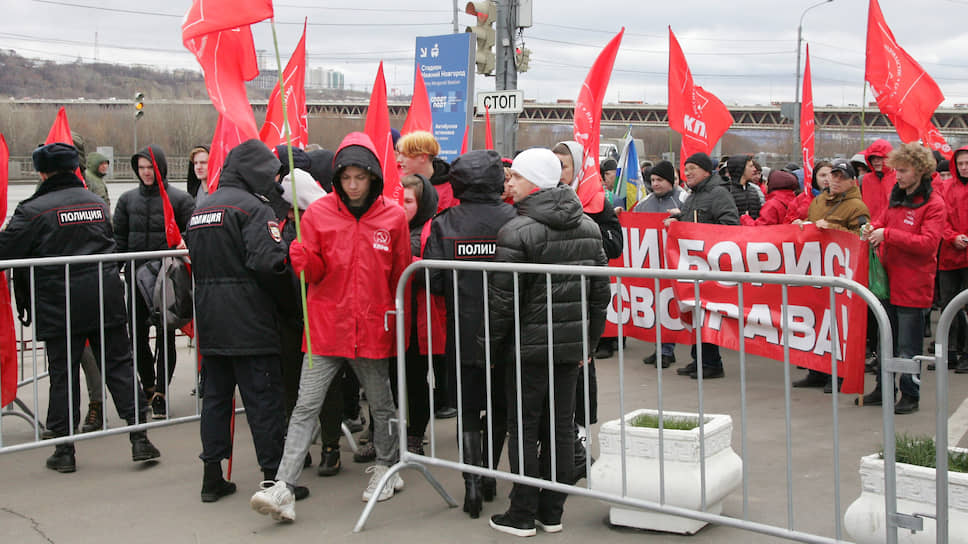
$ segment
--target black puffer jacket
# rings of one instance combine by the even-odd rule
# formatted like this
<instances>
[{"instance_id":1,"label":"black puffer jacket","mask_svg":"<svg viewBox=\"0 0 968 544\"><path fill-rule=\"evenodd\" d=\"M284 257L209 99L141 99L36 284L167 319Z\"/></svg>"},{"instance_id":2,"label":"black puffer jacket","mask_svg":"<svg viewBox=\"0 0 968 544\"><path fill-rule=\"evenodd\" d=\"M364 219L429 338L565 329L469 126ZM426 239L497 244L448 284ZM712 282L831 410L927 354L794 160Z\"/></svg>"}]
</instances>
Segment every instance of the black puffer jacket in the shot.
<instances>
[{"instance_id":1,"label":"black puffer jacket","mask_svg":"<svg viewBox=\"0 0 968 544\"><path fill-rule=\"evenodd\" d=\"M438 201L438 196L436 191L430 181L420 175L423 184L420 198L415 216L409 221L409 225L411 242L411 254L416 257L420 257L422 252L421 243L421 236L425 224L433 218L437 211Z\"/></svg>"},{"instance_id":2,"label":"black puffer jacket","mask_svg":"<svg viewBox=\"0 0 968 544\"><path fill-rule=\"evenodd\" d=\"M139 187L128 191L121 195L116 207L113 221L118 251L123 252L169 250L165 232L165 224L162 200L157 180L150 186L144 184L139 178ZM194 207L194 201L188 193L176 188L167 182L167 162L163 151L155 146L150 146L154 153L159 172L164 182L179 230L184 234ZM137 172L139 158L152 159L147 148L131 157L132 169Z\"/></svg>"},{"instance_id":3,"label":"black puffer jacket","mask_svg":"<svg viewBox=\"0 0 968 544\"><path fill-rule=\"evenodd\" d=\"M740 182L747 163L752 158L747 155L738 155L729 158L726 166L729 177L728 188L736 206L739 216L747 213L754 219L758 219L762 204L760 198L760 192L754 184L748 183L744 186Z\"/></svg>"},{"instance_id":4,"label":"black puffer jacket","mask_svg":"<svg viewBox=\"0 0 968 544\"><path fill-rule=\"evenodd\" d=\"M606 198L603 203L603 208L601 212L593 214L588 214L595 222L599 227L605 253L608 259L614 259L622 255L624 244L624 240L620 223L615 212L613 204Z\"/></svg>"},{"instance_id":5,"label":"black puffer jacket","mask_svg":"<svg viewBox=\"0 0 968 544\"><path fill-rule=\"evenodd\" d=\"M56 174L40 184L34 195L19 204L5 230L0 231L0 259L31 258L114 253L115 242L109 219L109 209L103 200L83 187L83 182L73 174ZM37 338L45 340L64 333L66 326L65 274L63 266L37 267L35 274L36 306L33 310ZM99 281L98 264L71 265L70 274L71 310L70 317L71 329L75 332L94 332L100 327ZM122 287L116 263L104 263L100 276L103 281L105 326L119 326L125 323L126 317ZM30 289L28 284L19 288Z\"/></svg>"},{"instance_id":6,"label":"black puffer jacket","mask_svg":"<svg viewBox=\"0 0 968 544\"><path fill-rule=\"evenodd\" d=\"M232 150L226 158L216 191L204 199L191 218L186 238L192 261L192 270L195 281L196 325L199 336L199 348L203 355L231 356L277 354L280 348L279 324L281 312L291 313L291 309L284 306L299 298L293 290L293 274L287 263L287 252L275 217L264 195L275 190L275 176L281 164L263 143L257 140L247 140Z\"/></svg>"},{"instance_id":7,"label":"black puffer jacket","mask_svg":"<svg viewBox=\"0 0 968 544\"><path fill-rule=\"evenodd\" d=\"M499 153L489 150L478 150L466 153L455 160L450 169L451 184L461 204L443 210L434 219L423 255L425 259L473 261L494 261L498 231L518 214L514 207L501 201L500 196L503 190L504 170ZM480 272L460 271L458 275L461 363L470 366L484 366L484 353L476 339L482 329L484 313L483 277ZM431 291L446 298L448 315L446 352L450 361L456 361L456 323L454 318L453 275L450 271L436 269L431 272Z\"/></svg>"},{"instance_id":8,"label":"black puffer jacket","mask_svg":"<svg viewBox=\"0 0 968 544\"><path fill-rule=\"evenodd\" d=\"M502 227L498 235L495 261L499 262L564 264L605 266L607 262L598 226L583 213L581 204L573 189L560 185L533 193L516 204L518 216ZM573 275L554 275L552 279L551 299L553 322L553 360L555 364L577 364L582 355L582 277ZM533 364L545 364L548 358L548 338L547 305L545 275L519 275L522 362ZM489 276L490 343L495 358L515 346L515 326L513 274L496 273ZM595 346L604 329L605 309L610 297L609 278L604 276L585 278L586 284L589 346Z\"/></svg>"},{"instance_id":9,"label":"black puffer jacket","mask_svg":"<svg viewBox=\"0 0 968 544\"><path fill-rule=\"evenodd\" d=\"M739 215L734 200L730 197L730 193L724 186L724 181L714 174L692 187L692 193L681 206L680 213L677 218L683 221L702 223L728 225L739 225Z\"/></svg>"}]
</instances>

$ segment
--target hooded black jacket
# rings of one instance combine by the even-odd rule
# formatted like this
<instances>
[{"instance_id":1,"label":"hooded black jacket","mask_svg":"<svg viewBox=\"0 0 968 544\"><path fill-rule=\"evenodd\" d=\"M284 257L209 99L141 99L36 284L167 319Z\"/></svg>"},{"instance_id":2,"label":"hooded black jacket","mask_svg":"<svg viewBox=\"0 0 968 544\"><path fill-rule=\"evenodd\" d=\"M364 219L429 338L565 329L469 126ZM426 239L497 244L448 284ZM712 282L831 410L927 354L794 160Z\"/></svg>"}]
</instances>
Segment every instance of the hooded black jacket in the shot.
<instances>
[{"instance_id":1,"label":"hooded black jacket","mask_svg":"<svg viewBox=\"0 0 968 544\"><path fill-rule=\"evenodd\" d=\"M422 187L421 196L415 216L409 220L409 224L411 243L411 252L413 256L420 257L422 252L421 243L421 237L424 225L433 218L437 211L438 201L438 194L429 180L420 176L422 183Z\"/></svg>"},{"instance_id":2,"label":"hooded black jacket","mask_svg":"<svg viewBox=\"0 0 968 544\"><path fill-rule=\"evenodd\" d=\"M498 234L495 262L536 263L605 266L607 262L598 226L583 213L581 204L573 190L563 184L528 195L516 204L518 216L503 226ZM582 277L574 275L553 275L551 285L553 360L554 364L577 364L582 356ZM546 364L548 357L548 336L546 282L545 275L519 275L521 344L520 349L522 361L528 364ZM494 273L489 276L490 343L495 358L515 345L515 308L513 275L509 273ZM584 278L586 285L589 346L595 346L604 330L606 306L610 297L609 278L604 276Z\"/></svg>"},{"instance_id":3,"label":"hooded black jacket","mask_svg":"<svg viewBox=\"0 0 968 544\"><path fill-rule=\"evenodd\" d=\"M290 311L284 304L299 298L293 290L293 274L287 263L287 254L276 219L264 195L275 190L275 178L281 163L262 142L253 139L242 143L227 155L216 192L204 198L191 218L186 236L192 262L192 272L195 280L196 326L202 355L240 356L278 354L280 349L279 323L280 313Z\"/></svg>"},{"instance_id":4,"label":"hooded black jacket","mask_svg":"<svg viewBox=\"0 0 968 544\"><path fill-rule=\"evenodd\" d=\"M754 184L748 182L744 187L740 181L747 163L751 158L747 155L738 155L728 158L726 167L729 177L728 188L736 206L739 216L747 213L754 219L758 219L762 205L760 199L760 193Z\"/></svg>"},{"instance_id":5,"label":"hooded black jacket","mask_svg":"<svg viewBox=\"0 0 968 544\"><path fill-rule=\"evenodd\" d=\"M6 228L0 232L0 259L32 258L100 254L109 254L115 252L115 241L109 219L109 209L102 199L84 188L82 181L72 173L59 173L42 182L34 195L19 204ZM66 326L65 272L63 266L37 267L35 274L35 315L37 339L45 340L64 333ZM74 333L97 331L100 325L99 278L97 263L71 265L70 274L71 309L70 323ZM105 262L100 276L104 292L104 318L106 327L124 325L126 318L123 293L116 262ZM29 284L19 286L29 290ZM26 278L30 275L17 275Z\"/></svg>"},{"instance_id":6,"label":"hooded black jacket","mask_svg":"<svg viewBox=\"0 0 968 544\"><path fill-rule=\"evenodd\" d=\"M493 261L496 251L496 242L499 229L518 215L514 207L501 201L500 196L503 190L504 170L499 153L491 150L477 150L466 153L455 160L450 169L450 182L460 204L441 211L433 220L424 253L424 259L475 261ZM484 316L483 277L480 272L460 271L457 280L460 326L461 364L471 366L484 366L483 351L476 338L482 329ZM431 291L446 298L448 315L446 352L450 361L456 362L456 327L454 305L453 272L435 268L431 273Z\"/></svg>"},{"instance_id":7,"label":"hooded black jacket","mask_svg":"<svg viewBox=\"0 0 968 544\"><path fill-rule=\"evenodd\" d=\"M123 252L169 250L165 232L165 224L162 200L158 184L160 180L148 187L139 177L139 187L128 191L121 195L116 207L113 222L118 251ZM184 234L194 207L194 201L188 193L176 188L167 181L167 164L164 152L156 146L148 146L153 150L158 169L165 186L179 230ZM152 160L147 147L131 157L132 168L137 174L138 158Z\"/></svg>"}]
</instances>

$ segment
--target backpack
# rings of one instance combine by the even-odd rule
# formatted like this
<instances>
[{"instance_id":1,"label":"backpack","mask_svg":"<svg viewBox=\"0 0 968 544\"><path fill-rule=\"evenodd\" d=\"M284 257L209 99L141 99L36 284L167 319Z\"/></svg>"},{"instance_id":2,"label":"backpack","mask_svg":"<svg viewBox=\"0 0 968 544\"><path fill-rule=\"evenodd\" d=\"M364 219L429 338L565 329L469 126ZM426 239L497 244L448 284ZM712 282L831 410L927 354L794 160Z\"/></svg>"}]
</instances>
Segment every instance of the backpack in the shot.
<instances>
[{"instance_id":1,"label":"backpack","mask_svg":"<svg viewBox=\"0 0 968 544\"><path fill-rule=\"evenodd\" d=\"M136 271L136 282L139 292L149 309L151 321L156 327L166 327L169 331L181 328L193 320L193 300L192 279L187 259L183 257L165 257L164 259L149 261L139 266ZM162 324L162 312L165 317L165 325Z\"/></svg>"}]
</instances>

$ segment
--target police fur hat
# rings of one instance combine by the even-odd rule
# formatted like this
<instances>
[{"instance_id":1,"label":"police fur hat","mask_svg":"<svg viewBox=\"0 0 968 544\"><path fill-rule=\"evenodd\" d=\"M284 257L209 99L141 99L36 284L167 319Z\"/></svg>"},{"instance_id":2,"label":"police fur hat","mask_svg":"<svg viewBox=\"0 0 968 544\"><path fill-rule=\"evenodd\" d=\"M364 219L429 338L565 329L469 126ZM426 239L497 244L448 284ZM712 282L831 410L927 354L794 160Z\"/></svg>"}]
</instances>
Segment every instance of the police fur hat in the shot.
<instances>
[{"instance_id":1,"label":"police fur hat","mask_svg":"<svg viewBox=\"0 0 968 544\"><path fill-rule=\"evenodd\" d=\"M79 165L79 157L77 149L74 146L63 143L57 142L44 145L35 149L32 155L32 159L35 170L43 173L60 172L64 171L68 172L76 170Z\"/></svg>"}]
</instances>

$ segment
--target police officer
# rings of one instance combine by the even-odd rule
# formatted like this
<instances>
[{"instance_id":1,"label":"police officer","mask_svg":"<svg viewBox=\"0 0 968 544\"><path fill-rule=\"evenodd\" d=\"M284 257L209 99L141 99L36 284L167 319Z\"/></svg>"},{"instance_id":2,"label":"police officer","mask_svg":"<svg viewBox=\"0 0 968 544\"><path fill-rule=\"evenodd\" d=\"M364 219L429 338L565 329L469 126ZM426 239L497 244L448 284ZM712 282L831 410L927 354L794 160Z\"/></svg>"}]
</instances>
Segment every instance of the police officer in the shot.
<instances>
[{"instance_id":1,"label":"police officer","mask_svg":"<svg viewBox=\"0 0 968 544\"><path fill-rule=\"evenodd\" d=\"M36 338L45 341L49 367L50 388L47 426L56 437L66 436L79 422L79 363L86 341L90 344L99 361L104 350L105 378L119 415L130 425L146 421L146 402L141 389L134 386L132 353L127 333L123 289L115 262L104 262L99 275L97 263L75 264L70 267L70 313L66 305L65 274L63 266L38 267L35 274L36 318ZM115 253L115 244L107 206L102 199L84 188L84 183L74 173L79 163L77 149L61 142L38 147L32 154L33 163L42 181L34 195L18 205L6 229L0 232L0 259L54 257ZM45 461L48 468L64 473L76 471L75 446L70 442L57 445L54 454ZM145 461L159 457L160 453L148 439L144 430L130 433L133 461ZM72 392L73 424L68 421L68 385ZM103 316L105 343L102 347L99 325ZM135 400L133 393L141 410L140 418L136 416ZM98 299L99 285L103 287L104 301ZM68 362L71 366L69 384Z\"/></svg>"},{"instance_id":2,"label":"police officer","mask_svg":"<svg viewBox=\"0 0 968 544\"><path fill-rule=\"evenodd\" d=\"M202 200L190 219L186 236L195 282L196 322L199 349L202 355L203 397L201 420L202 460L205 466L200 500L211 503L236 491L236 486L222 478L221 460L231 455L230 424L234 391L237 384L245 408L259 463L266 480L274 480L282 454L285 412L282 401L279 322L280 305L299 299L293 289L294 281L279 226L266 196L279 191L276 179L281 163L262 142L253 139L242 143L231 151L226 158L216 191Z\"/></svg>"}]
</instances>

